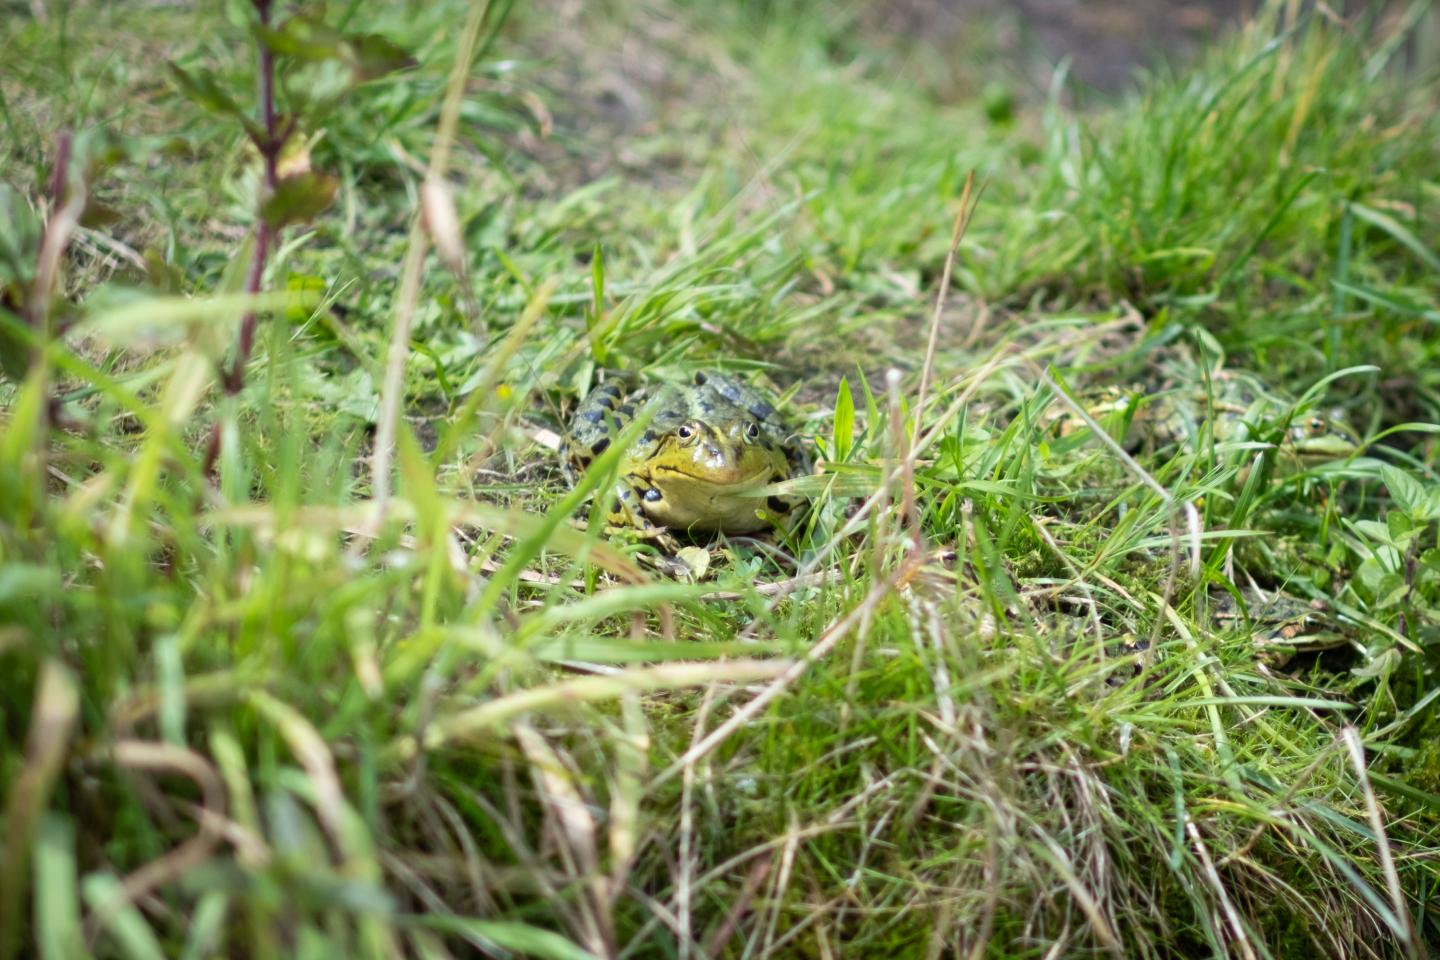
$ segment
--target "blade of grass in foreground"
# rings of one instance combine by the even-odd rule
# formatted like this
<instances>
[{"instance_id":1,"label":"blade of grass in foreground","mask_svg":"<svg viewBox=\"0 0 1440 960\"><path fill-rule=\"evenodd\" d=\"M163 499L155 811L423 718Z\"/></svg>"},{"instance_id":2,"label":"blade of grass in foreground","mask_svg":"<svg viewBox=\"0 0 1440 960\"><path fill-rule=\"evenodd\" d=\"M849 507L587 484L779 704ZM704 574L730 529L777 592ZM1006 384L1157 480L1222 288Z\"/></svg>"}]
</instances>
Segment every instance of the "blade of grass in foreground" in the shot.
<instances>
[{"instance_id":1,"label":"blade of grass in foreground","mask_svg":"<svg viewBox=\"0 0 1440 960\"><path fill-rule=\"evenodd\" d=\"M599 960L595 955L554 932L517 922L485 920L439 914L427 914L399 918L401 923L461 936L491 950L497 948L547 960Z\"/></svg>"},{"instance_id":2,"label":"blade of grass in foreground","mask_svg":"<svg viewBox=\"0 0 1440 960\"><path fill-rule=\"evenodd\" d=\"M613 699L627 692L654 692L723 682L744 683L772 679L784 673L792 664L788 661L733 660L715 664L679 663L622 671L603 676L586 677L523 690L494 699L475 707L437 719L424 733L423 748L429 750L437 749L451 742L483 734L496 734L511 720L527 712L563 709L590 702ZM386 752L391 762L401 762L414 756L421 745L407 735L392 743Z\"/></svg>"}]
</instances>

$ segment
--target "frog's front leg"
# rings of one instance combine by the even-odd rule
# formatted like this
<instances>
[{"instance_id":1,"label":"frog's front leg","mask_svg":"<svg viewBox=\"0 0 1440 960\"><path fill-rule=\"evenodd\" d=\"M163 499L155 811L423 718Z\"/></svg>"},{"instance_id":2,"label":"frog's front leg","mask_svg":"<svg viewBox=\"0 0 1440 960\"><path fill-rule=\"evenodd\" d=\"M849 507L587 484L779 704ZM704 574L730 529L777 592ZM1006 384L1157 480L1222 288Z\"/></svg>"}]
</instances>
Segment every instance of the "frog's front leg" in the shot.
<instances>
[{"instance_id":1,"label":"frog's front leg","mask_svg":"<svg viewBox=\"0 0 1440 960\"><path fill-rule=\"evenodd\" d=\"M606 529L610 532L624 533L637 538L652 540L665 550L672 552L678 548L678 543L667 529L654 523L645 513L641 505L642 491L635 486L623 480L616 483Z\"/></svg>"}]
</instances>

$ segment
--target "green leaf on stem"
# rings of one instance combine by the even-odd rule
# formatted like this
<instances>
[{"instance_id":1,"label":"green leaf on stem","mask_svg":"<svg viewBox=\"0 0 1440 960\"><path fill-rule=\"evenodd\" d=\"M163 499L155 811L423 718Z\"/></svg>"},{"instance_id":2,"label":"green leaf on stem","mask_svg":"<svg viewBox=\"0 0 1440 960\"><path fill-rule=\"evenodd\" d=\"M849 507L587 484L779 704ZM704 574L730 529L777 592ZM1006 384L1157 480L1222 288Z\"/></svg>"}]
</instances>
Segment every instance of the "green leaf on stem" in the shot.
<instances>
[{"instance_id":1,"label":"green leaf on stem","mask_svg":"<svg viewBox=\"0 0 1440 960\"><path fill-rule=\"evenodd\" d=\"M416 66L417 62L405 49L379 34L363 34L346 37L347 58L354 73L357 84L381 78L386 75Z\"/></svg>"},{"instance_id":2,"label":"green leaf on stem","mask_svg":"<svg viewBox=\"0 0 1440 960\"><path fill-rule=\"evenodd\" d=\"M263 134L257 123L245 113L212 72L205 68L186 70L172 61L167 63L172 79L182 95L211 113L237 120L242 124L252 139L259 139Z\"/></svg>"},{"instance_id":3,"label":"green leaf on stem","mask_svg":"<svg viewBox=\"0 0 1440 960\"><path fill-rule=\"evenodd\" d=\"M265 222L275 230L285 226L309 221L322 212L330 205L338 188L338 180L330 175L313 171L307 171L282 178L273 194L262 204L261 215Z\"/></svg>"}]
</instances>

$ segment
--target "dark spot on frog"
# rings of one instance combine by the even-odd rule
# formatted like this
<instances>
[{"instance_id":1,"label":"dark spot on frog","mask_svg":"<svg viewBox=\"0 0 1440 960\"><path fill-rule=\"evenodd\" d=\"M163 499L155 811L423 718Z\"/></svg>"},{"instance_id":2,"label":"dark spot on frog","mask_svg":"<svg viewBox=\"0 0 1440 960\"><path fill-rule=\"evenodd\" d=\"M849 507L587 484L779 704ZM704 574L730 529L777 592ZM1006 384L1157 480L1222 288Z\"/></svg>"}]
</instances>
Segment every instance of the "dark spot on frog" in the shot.
<instances>
[{"instance_id":1,"label":"dark spot on frog","mask_svg":"<svg viewBox=\"0 0 1440 960\"><path fill-rule=\"evenodd\" d=\"M591 451L594 456L598 456L606 450L610 444L611 440L609 437L599 439L590 447Z\"/></svg>"},{"instance_id":2,"label":"dark spot on frog","mask_svg":"<svg viewBox=\"0 0 1440 960\"><path fill-rule=\"evenodd\" d=\"M662 500L663 496L660 490L656 488L647 488L643 494L643 498L646 502L655 503Z\"/></svg>"},{"instance_id":3,"label":"dark spot on frog","mask_svg":"<svg viewBox=\"0 0 1440 960\"><path fill-rule=\"evenodd\" d=\"M597 423L603 421L605 414L603 410L588 410L578 415L582 419L591 423Z\"/></svg>"},{"instance_id":4,"label":"dark spot on frog","mask_svg":"<svg viewBox=\"0 0 1440 960\"><path fill-rule=\"evenodd\" d=\"M726 399L738 405L743 402L743 397L737 387L732 383L722 381L716 388L718 393Z\"/></svg>"},{"instance_id":5,"label":"dark spot on frog","mask_svg":"<svg viewBox=\"0 0 1440 960\"><path fill-rule=\"evenodd\" d=\"M646 444L651 444L658 438L658 434L652 430L647 429L642 435L641 439L641 443Z\"/></svg>"},{"instance_id":6,"label":"dark spot on frog","mask_svg":"<svg viewBox=\"0 0 1440 960\"><path fill-rule=\"evenodd\" d=\"M635 413L635 407L629 403L624 404L618 409L617 413L621 416L628 419L633 417Z\"/></svg>"},{"instance_id":7,"label":"dark spot on frog","mask_svg":"<svg viewBox=\"0 0 1440 960\"><path fill-rule=\"evenodd\" d=\"M775 409L767 403L757 403L748 408L749 413L758 420L765 421L775 414Z\"/></svg>"},{"instance_id":8,"label":"dark spot on frog","mask_svg":"<svg viewBox=\"0 0 1440 960\"><path fill-rule=\"evenodd\" d=\"M788 509L788 505L778 497L772 496L767 498L766 505L771 511L780 514L785 513Z\"/></svg>"},{"instance_id":9,"label":"dark spot on frog","mask_svg":"<svg viewBox=\"0 0 1440 960\"><path fill-rule=\"evenodd\" d=\"M694 375L693 381L695 385L704 385L708 379L705 373L701 372L696 372Z\"/></svg>"}]
</instances>

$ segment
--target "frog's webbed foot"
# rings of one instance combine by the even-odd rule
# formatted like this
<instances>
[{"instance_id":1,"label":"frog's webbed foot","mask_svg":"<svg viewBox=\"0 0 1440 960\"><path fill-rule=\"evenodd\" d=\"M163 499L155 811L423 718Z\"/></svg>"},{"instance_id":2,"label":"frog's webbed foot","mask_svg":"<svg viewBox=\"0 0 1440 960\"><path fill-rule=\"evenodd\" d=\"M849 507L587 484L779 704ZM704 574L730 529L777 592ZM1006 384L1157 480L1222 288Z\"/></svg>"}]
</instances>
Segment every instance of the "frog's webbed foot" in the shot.
<instances>
[{"instance_id":1,"label":"frog's webbed foot","mask_svg":"<svg viewBox=\"0 0 1440 960\"><path fill-rule=\"evenodd\" d=\"M644 526L607 524L606 532L633 540L651 542L667 553L675 553L680 547L679 541L665 528L655 525L646 520Z\"/></svg>"},{"instance_id":2,"label":"frog's webbed foot","mask_svg":"<svg viewBox=\"0 0 1440 960\"><path fill-rule=\"evenodd\" d=\"M608 518L607 531L636 539L653 541L665 552L674 553L679 547L678 542L667 529L654 523L640 507L640 497L636 489L625 483L618 483L614 489L614 498Z\"/></svg>"}]
</instances>

